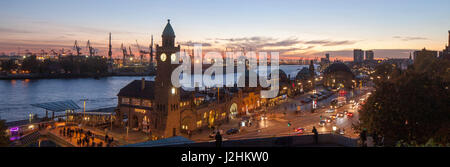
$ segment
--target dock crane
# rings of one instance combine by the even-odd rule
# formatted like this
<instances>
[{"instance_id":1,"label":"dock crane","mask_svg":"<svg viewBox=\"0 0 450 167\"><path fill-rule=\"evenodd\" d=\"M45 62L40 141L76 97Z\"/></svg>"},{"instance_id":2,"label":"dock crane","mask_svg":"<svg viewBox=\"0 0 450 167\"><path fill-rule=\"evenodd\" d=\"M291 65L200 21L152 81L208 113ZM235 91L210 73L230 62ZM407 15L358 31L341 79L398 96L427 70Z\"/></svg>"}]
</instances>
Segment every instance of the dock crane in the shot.
<instances>
[{"instance_id":1,"label":"dock crane","mask_svg":"<svg viewBox=\"0 0 450 167\"><path fill-rule=\"evenodd\" d=\"M140 63L143 64L143 58L145 54L150 54L150 52L143 50L142 51L139 45L137 39L136 42L139 52L140 58Z\"/></svg>"},{"instance_id":2,"label":"dock crane","mask_svg":"<svg viewBox=\"0 0 450 167\"><path fill-rule=\"evenodd\" d=\"M81 52L81 47L78 46L77 40L75 40L75 43L73 49L76 50L77 54L77 56L80 56L81 54L80 50Z\"/></svg>"},{"instance_id":3,"label":"dock crane","mask_svg":"<svg viewBox=\"0 0 450 167\"><path fill-rule=\"evenodd\" d=\"M128 58L127 54L127 51L125 47L123 46L123 42L121 45L121 49L123 53L123 63L122 63L125 67L126 61L127 56Z\"/></svg>"},{"instance_id":4,"label":"dock crane","mask_svg":"<svg viewBox=\"0 0 450 167\"><path fill-rule=\"evenodd\" d=\"M132 52L131 47L130 45L129 47L129 56L131 61L133 61L134 55Z\"/></svg>"},{"instance_id":5,"label":"dock crane","mask_svg":"<svg viewBox=\"0 0 450 167\"><path fill-rule=\"evenodd\" d=\"M58 57L59 60L60 58L60 54L57 53L59 52L57 52L53 49L51 49L50 52L52 53L53 57L53 58Z\"/></svg>"},{"instance_id":6,"label":"dock crane","mask_svg":"<svg viewBox=\"0 0 450 167\"><path fill-rule=\"evenodd\" d=\"M49 54L47 52L46 53L44 49L41 49L41 56L43 57Z\"/></svg>"},{"instance_id":7,"label":"dock crane","mask_svg":"<svg viewBox=\"0 0 450 167\"><path fill-rule=\"evenodd\" d=\"M92 47L89 40L87 42L87 46L86 46L89 52L89 55L90 57L94 56L96 51L95 52L95 48Z\"/></svg>"}]
</instances>

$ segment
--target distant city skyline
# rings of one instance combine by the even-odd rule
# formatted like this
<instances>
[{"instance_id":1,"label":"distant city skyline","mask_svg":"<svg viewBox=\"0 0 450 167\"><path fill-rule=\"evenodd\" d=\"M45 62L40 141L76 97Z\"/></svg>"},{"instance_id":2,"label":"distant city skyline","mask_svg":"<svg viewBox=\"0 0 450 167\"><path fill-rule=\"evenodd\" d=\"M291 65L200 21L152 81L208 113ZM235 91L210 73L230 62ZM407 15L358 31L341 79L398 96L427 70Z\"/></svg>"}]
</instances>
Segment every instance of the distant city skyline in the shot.
<instances>
[{"instance_id":1,"label":"distant city skyline","mask_svg":"<svg viewBox=\"0 0 450 167\"><path fill-rule=\"evenodd\" d=\"M307 59L325 57L325 53L330 53L330 59L353 60L353 49L373 50L376 58L407 58L412 51L424 48L441 51L447 43L450 26L449 12L450 1L439 0L422 1L418 0L406 1L389 1L385 0L367 1L346 0L342 1L322 0L313 2L299 1L188 1L106 1L102 0L94 1L81 0L76 2L62 1L5 0L0 2L0 53L18 52L19 46L23 52L26 48L38 53L42 49L49 51L50 49L71 48L76 39L86 54L86 40L99 50L101 55L107 55L108 33L112 32L113 53L117 58L120 54L120 43L135 48L137 39L140 46L147 49L150 42L150 35L154 36L155 44L160 44L162 29L170 18L179 43L184 50L194 43L200 43L208 50L224 50L228 47L244 47L248 50L279 51L283 59Z\"/></svg>"}]
</instances>

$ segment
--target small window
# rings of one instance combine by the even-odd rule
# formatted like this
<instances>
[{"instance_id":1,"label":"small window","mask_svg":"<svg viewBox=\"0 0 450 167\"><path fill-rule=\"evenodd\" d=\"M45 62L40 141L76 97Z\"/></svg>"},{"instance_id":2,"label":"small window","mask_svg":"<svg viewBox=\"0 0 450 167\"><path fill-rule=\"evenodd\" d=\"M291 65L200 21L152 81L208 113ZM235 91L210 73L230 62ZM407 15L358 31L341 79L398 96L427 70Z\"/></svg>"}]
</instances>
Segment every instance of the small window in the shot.
<instances>
[{"instance_id":1,"label":"small window","mask_svg":"<svg viewBox=\"0 0 450 167\"><path fill-rule=\"evenodd\" d=\"M140 99L134 98L132 100L132 105L136 106L140 106L141 104L140 103Z\"/></svg>"},{"instance_id":2,"label":"small window","mask_svg":"<svg viewBox=\"0 0 450 167\"><path fill-rule=\"evenodd\" d=\"M152 107L152 104L150 100L143 100L143 106L148 107Z\"/></svg>"},{"instance_id":3,"label":"small window","mask_svg":"<svg viewBox=\"0 0 450 167\"><path fill-rule=\"evenodd\" d=\"M122 98L122 104L130 104L130 99L128 98Z\"/></svg>"}]
</instances>

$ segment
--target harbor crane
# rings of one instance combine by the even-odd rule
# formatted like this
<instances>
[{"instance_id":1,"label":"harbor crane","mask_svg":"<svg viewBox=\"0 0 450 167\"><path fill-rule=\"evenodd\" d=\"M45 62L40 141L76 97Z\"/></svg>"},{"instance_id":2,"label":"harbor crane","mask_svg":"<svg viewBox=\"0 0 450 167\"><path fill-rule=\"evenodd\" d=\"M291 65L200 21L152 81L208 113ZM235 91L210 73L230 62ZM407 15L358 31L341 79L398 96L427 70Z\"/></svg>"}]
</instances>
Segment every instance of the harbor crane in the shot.
<instances>
[{"instance_id":1,"label":"harbor crane","mask_svg":"<svg viewBox=\"0 0 450 167\"><path fill-rule=\"evenodd\" d=\"M81 47L78 46L77 40L75 40L75 43L73 49L76 50L77 54L77 56L80 56L81 54L80 50L81 52Z\"/></svg>"},{"instance_id":2,"label":"harbor crane","mask_svg":"<svg viewBox=\"0 0 450 167\"><path fill-rule=\"evenodd\" d=\"M90 57L95 56L95 51L96 53L95 48L92 47L89 40L87 42L87 46L86 46L88 50L89 54Z\"/></svg>"},{"instance_id":3,"label":"harbor crane","mask_svg":"<svg viewBox=\"0 0 450 167\"><path fill-rule=\"evenodd\" d=\"M121 49L123 53L123 61L122 63L125 67L126 62L126 58L128 57L126 48L123 46L123 42L121 45Z\"/></svg>"},{"instance_id":4,"label":"harbor crane","mask_svg":"<svg viewBox=\"0 0 450 167\"><path fill-rule=\"evenodd\" d=\"M141 50L140 45L139 45L137 40L136 39L136 44L139 51L140 59L140 63L143 64L143 58L145 54L150 54L150 52L149 51Z\"/></svg>"},{"instance_id":5,"label":"harbor crane","mask_svg":"<svg viewBox=\"0 0 450 167\"><path fill-rule=\"evenodd\" d=\"M129 47L129 56L131 61L133 61L134 55L132 52L131 47L130 45Z\"/></svg>"}]
</instances>

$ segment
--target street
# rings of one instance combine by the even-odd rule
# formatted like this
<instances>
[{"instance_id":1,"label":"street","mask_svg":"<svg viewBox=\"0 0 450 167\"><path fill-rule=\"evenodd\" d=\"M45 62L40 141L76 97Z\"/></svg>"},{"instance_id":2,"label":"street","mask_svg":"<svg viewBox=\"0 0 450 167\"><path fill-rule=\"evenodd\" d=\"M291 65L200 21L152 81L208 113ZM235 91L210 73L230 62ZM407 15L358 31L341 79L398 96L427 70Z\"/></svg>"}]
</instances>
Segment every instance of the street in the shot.
<instances>
[{"instance_id":1,"label":"street","mask_svg":"<svg viewBox=\"0 0 450 167\"><path fill-rule=\"evenodd\" d=\"M319 107L313 114L311 111L311 102L303 105L299 100L312 94L310 92L294 98L289 98L288 101L276 106L268 108L266 114L266 118L260 116L257 118L253 118L252 126L248 127L240 127L240 132L232 135L222 134L224 140L233 140L257 138L286 136L293 135L303 135L312 134L313 127L315 127L319 133L333 133L333 126L336 126L336 130L343 129L345 133L344 136L353 138L357 138L360 134L355 134L352 128L352 124L357 123L359 118L358 116L357 107L352 108L352 104L348 103L336 109L331 113L325 113L330 107L330 102L338 96L334 94L329 97L318 102ZM349 96L347 101L353 100L357 101L361 98L367 98L367 93L372 89L364 87L355 91L354 97ZM330 123L327 123L323 126L319 126L321 115L323 120L344 111L349 113L353 113L353 118L346 115L342 117L338 117ZM193 135L191 139L195 141L211 141L215 140L207 135L211 132L207 131L202 133ZM241 120L233 120L229 123L221 126L218 128L225 133L229 129L236 128L240 121ZM304 128L304 133L298 134L294 130L298 128ZM296 105L301 105L301 111L296 113ZM291 126L287 126L289 122Z\"/></svg>"}]
</instances>

